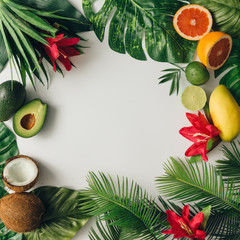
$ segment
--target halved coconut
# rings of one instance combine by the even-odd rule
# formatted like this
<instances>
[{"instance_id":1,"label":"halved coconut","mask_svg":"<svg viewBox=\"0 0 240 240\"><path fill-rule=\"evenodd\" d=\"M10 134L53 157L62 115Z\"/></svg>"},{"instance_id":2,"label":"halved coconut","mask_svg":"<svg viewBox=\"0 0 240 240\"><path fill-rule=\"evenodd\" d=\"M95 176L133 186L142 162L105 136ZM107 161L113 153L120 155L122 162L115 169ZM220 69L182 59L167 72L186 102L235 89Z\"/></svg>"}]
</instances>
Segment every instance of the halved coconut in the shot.
<instances>
[{"instance_id":1,"label":"halved coconut","mask_svg":"<svg viewBox=\"0 0 240 240\"><path fill-rule=\"evenodd\" d=\"M16 192L23 192L28 190L34 186L39 176L39 168L37 162L31 158L27 156L23 155L18 155L7 160L4 168L2 174L2 178L5 185L12 190Z\"/></svg>"}]
</instances>

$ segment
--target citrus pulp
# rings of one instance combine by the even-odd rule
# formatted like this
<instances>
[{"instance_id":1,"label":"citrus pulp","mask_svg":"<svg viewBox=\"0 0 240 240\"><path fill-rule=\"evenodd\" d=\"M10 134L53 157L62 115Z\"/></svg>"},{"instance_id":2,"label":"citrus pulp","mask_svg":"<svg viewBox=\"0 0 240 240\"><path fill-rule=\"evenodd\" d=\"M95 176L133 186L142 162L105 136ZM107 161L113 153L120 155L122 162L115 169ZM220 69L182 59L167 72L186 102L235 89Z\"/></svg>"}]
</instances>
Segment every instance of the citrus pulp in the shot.
<instances>
[{"instance_id":1,"label":"citrus pulp","mask_svg":"<svg viewBox=\"0 0 240 240\"><path fill-rule=\"evenodd\" d=\"M186 109L193 111L196 111L201 109L205 106L207 99L205 91L200 87L191 85L192 86L188 86L183 92L181 98L182 103Z\"/></svg>"},{"instance_id":2,"label":"citrus pulp","mask_svg":"<svg viewBox=\"0 0 240 240\"><path fill-rule=\"evenodd\" d=\"M222 32L216 31L215 32L211 32L206 35L199 41L197 49L198 56L200 60L207 68L215 70L220 68L227 60L231 51L232 47L232 40L231 36Z\"/></svg>"},{"instance_id":3,"label":"citrus pulp","mask_svg":"<svg viewBox=\"0 0 240 240\"><path fill-rule=\"evenodd\" d=\"M178 34L184 38L190 40L194 40L196 41L200 39L205 35L211 31L213 20L210 12L205 7L195 4L190 4L182 7L177 11L174 17L173 21L173 25Z\"/></svg>"}]
</instances>

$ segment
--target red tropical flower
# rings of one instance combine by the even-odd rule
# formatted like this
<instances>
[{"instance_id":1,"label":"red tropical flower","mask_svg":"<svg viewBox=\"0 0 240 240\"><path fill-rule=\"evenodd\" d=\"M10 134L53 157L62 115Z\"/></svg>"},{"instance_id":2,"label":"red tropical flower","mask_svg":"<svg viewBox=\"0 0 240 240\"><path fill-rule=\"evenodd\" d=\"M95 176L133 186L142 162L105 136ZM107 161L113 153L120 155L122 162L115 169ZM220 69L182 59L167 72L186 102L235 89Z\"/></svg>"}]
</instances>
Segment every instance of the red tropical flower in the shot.
<instances>
[{"instance_id":1,"label":"red tropical flower","mask_svg":"<svg viewBox=\"0 0 240 240\"><path fill-rule=\"evenodd\" d=\"M50 37L45 38L49 45L50 46L44 45L44 48L51 61L53 65L53 69L56 73L56 66L55 62L57 59L61 62L62 62L65 67L67 71L70 71L72 66L69 57L79 55L80 53L73 46L77 44L80 40L80 38L64 38L64 34L58 34L60 35L56 35L54 39Z\"/></svg>"},{"instance_id":2,"label":"red tropical flower","mask_svg":"<svg viewBox=\"0 0 240 240\"><path fill-rule=\"evenodd\" d=\"M193 142L194 142L187 150L185 153L185 156L190 157L190 156L201 155L203 160L207 162L208 160L206 154L209 150L207 148L207 144L209 140L218 135L219 135L220 132L216 126L210 124L203 114L199 111L197 116L196 114L186 113L187 119L191 122L193 126L189 127L185 127L180 130L179 133L186 138Z\"/></svg>"},{"instance_id":3,"label":"red tropical flower","mask_svg":"<svg viewBox=\"0 0 240 240\"><path fill-rule=\"evenodd\" d=\"M203 231L198 229L200 224L202 223L204 216L204 215L201 211L190 220L189 213L189 207L187 204L183 209L182 214L182 218L178 216L174 211L168 210L166 211L167 217L167 219L169 223L172 228L166 231L162 231L162 233L167 234L174 234L174 238L181 238L185 237L191 239L195 239L204 240L206 237L206 233Z\"/></svg>"}]
</instances>

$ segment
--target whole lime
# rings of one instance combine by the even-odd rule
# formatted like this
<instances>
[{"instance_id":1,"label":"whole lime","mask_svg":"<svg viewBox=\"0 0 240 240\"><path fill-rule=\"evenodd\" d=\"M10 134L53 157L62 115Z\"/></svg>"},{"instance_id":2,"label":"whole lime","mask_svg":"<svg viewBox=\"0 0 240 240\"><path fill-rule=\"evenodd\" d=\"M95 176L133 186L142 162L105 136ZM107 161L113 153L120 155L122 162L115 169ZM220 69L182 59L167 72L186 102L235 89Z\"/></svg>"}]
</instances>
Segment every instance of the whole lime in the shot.
<instances>
[{"instance_id":1,"label":"whole lime","mask_svg":"<svg viewBox=\"0 0 240 240\"><path fill-rule=\"evenodd\" d=\"M209 80L209 73L207 69L202 63L197 61L192 61L194 62L189 63L186 68L185 73L187 79L191 84L196 85L201 85L205 83Z\"/></svg>"}]
</instances>

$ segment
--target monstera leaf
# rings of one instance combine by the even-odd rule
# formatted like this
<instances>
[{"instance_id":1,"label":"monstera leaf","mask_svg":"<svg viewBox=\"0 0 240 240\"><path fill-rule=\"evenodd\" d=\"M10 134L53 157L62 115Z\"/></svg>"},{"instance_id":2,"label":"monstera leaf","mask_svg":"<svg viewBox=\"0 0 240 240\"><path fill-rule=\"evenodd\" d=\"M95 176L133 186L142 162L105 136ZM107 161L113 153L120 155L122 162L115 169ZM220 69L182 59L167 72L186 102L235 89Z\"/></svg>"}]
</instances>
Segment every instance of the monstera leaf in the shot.
<instances>
[{"instance_id":1,"label":"monstera leaf","mask_svg":"<svg viewBox=\"0 0 240 240\"><path fill-rule=\"evenodd\" d=\"M233 47L229 58L223 67L215 71L215 77L217 77L223 73L221 77L220 84L224 84L230 91L238 103L239 106L240 104L240 40L233 39Z\"/></svg>"},{"instance_id":2,"label":"monstera leaf","mask_svg":"<svg viewBox=\"0 0 240 240\"><path fill-rule=\"evenodd\" d=\"M6 49L3 38L1 32L0 34L0 53L1 51L0 58L0 73L1 73L5 66L8 61L8 57Z\"/></svg>"},{"instance_id":3,"label":"monstera leaf","mask_svg":"<svg viewBox=\"0 0 240 240\"><path fill-rule=\"evenodd\" d=\"M93 10L93 5L96 0L83 0L83 9L86 16L93 24L94 30L100 41L103 41L106 25L113 13L109 29L109 44L112 49L117 52L122 53L126 52L133 57L140 60L146 60L146 56L143 49L142 42L145 40L146 51L153 60L164 62L187 62L191 61L194 55L196 47L196 42L187 41L178 35L173 26L172 22L174 13L187 2L185 2L178 0L106 0L105 1L100 11L95 14Z\"/></svg>"},{"instance_id":4,"label":"monstera leaf","mask_svg":"<svg viewBox=\"0 0 240 240\"><path fill-rule=\"evenodd\" d=\"M72 18L77 20L79 21L72 22L74 21L69 21L58 19L57 20L58 23L63 24L71 30L71 32L80 33L78 32L88 31L92 29L92 25L86 19L79 10L74 7L68 0L17 0L24 5L26 5L40 10L49 11L57 11L57 14L61 16Z\"/></svg>"},{"instance_id":5,"label":"monstera leaf","mask_svg":"<svg viewBox=\"0 0 240 240\"><path fill-rule=\"evenodd\" d=\"M222 31L231 35L232 37L240 39L240 1L236 0L190 0L191 3L201 5L205 7L212 13L214 20L214 22L213 29Z\"/></svg>"},{"instance_id":6,"label":"monstera leaf","mask_svg":"<svg viewBox=\"0 0 240 240\"><path fill-rule=\"evenodd\" d=\"M15 135L7 128L5 124L1 122L0 125L0 164L4 164L7 159L14 156L18 154L18 149Z\"/></svg>"},{"instance_id":7,"label":"monstera leaf","mask_svg":"<svg viewBox=\"0 0 240 240\"><path fill-rule=\"evenodd\" d=\"M24 233L24 239L31 240L44 240L48 239L67 240L71 240L74 236L85 224L88 221L89 217L85 215L81 209L81 207L84 203L83 197L80 192L72 190L66 188L48 187L41 187L31 191L41 199L46 209L41 225L34 231L29 233Z\"/></svg>"}]
</instances>

